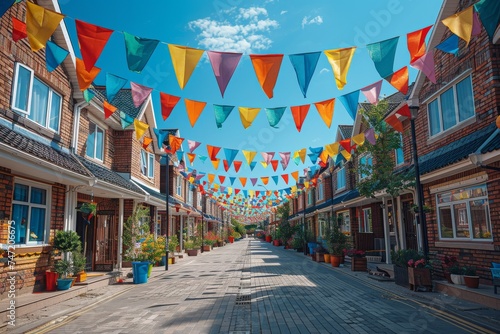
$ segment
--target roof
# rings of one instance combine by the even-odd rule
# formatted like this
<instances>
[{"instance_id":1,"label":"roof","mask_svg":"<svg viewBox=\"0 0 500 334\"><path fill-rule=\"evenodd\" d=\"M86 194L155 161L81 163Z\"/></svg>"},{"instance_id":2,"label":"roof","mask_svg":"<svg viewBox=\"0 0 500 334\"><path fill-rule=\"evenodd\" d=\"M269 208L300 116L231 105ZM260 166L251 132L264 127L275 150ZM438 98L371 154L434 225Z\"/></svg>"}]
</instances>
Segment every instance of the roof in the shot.
<instances>
[{"instance_id":1,"label":"roof","mask_svg":"<svg viewBox=\"0 0 500 334\"><path fill-rule=\"evenodd\" d=\"M49 146L19 133L0 124L0 142L18 150L29 154L63 168L85 176L92 176L79 162L74 156L54 147Z\"/></svg>"},{"instance_id":2,"label":"roof","mask_svg":"<svg viewBox=\"0 0 500 334\"><path fill-rule=\"evenodd\" d=\"M138 116L141 110L143 105L145 102L138 107L135 107L132 96L131 89L121 89L115 96L112 101L107 101L110 103L121 111L134 118ZM102 87L93 87L92 91L96 93L95 97L102 101L106 100L106 89Z\"/></svg>"},{"instance_id":3,"label":"roof","mask_svg":"<svg viewBox=\"0 0 500 334\"><path fill-rule=\"evenodd\" d=\"M496 129L496 124L492 122L492 124L482 129L476 131L449 144L427 154L423 156L419 157L419 162L420 174L425 174L468 158L469 154L476 152L481 146L493 133ZM481 153L485 153L493 150L500 149L500 134L497 133L495 137L481 150Z\"/></svg>"},{"instance_id":4,"label":"roof","mask_svg":"<svg viewBox=\"0 0 500 334\"><path fill-rule=\"evenodd\" d=\"M134 183L137 185L152 196L156 198L162 200L160 201L164 201L166 200L166 196L158 191L155 190L142 184L137 182L138 183Z\"/></svg>"},{"instance_id":5,"label":"roof","mask_svg":"<svg viewBox=\"0 0 500 334\"><path fill-rule=\"evenodd\" d=\"M129 180L126 179L117 173L101 165L99 165L84 158L78 156L78 158L87 169L98 179L111 184L130 190L136 192L141 195L144 195L144 191L139 187Z\"/></svg>"},{"instance_id":6,"label":"roof","mask_svg":"<svg viewBox=\"0 0 500 334\"><path fill-rule=\"evenodd\" d=\"M353 126L354 125L339 125L338 128L341 134L344 139L350 138L352 136Z\"/></svg>"}]
</instances>

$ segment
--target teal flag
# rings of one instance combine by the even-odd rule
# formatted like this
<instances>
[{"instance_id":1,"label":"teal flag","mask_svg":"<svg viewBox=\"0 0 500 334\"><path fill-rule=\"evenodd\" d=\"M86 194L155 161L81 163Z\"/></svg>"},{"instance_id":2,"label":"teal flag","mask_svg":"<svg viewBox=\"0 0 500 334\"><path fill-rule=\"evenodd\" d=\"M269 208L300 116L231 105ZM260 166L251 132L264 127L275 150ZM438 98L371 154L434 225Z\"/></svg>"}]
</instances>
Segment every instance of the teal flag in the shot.
<instances>
[{"instance_id":1,"label":"teal flag","mask_svg":"<svg viewBox=\"0 0 500 334\"><path fill-rule=\"evenodd\" d=\"M252 161L249 166L251 170L252 172L255 167L257 163L256 161Z\"/></svg>"},{"instance_id":2,"label":"teal flag","mask_svg":"<svg viewBox=\"0 0 500 334\"><path fill-rule=\"evenodd\" d=\"M317 52L288 55L296 74L299 85L305 99L309 84L314 73L321 51Z\"/></svg>"},{"instance_id":3,"label":"teal flag","mask_svg":"<svg viewBox=\"0 0 500 334\"><path fill-rule=\"evenodd\" d=\"M96 94L92 92L88 89L87 89L83 91L83 95L86 102L90 102L95 95Z\"/></svg>"},{"instance_id":4,"label":"teal flag","mask_svg":"<svg viewBox=\"0 0 500 334\"><path fill-rule=\"evenodd\" d=\"M321 147L313 148L309 147L310 152L308 155L312 163L314 164L316 163L318 159L320 154L322 153L323 149L323 147Z\"/></svg>"},{"instance_id":5,"label":"teal flag","mask_svg":"<svg viewBox=\"0 0 500 334\"><path fill-rule=\"evenodd\" d=\"M273 176L271 177L275 184L278 185L279 178L276 174L276 176Z\"/></svg>"},{"instance_id":6,"label":"teal flag","mask_svg":"<svg viewBox=\"0 0 500 334\"><path fill-rule=\"evenodd\" d=\"M120 111L120 117L122 128L123 129L127 128L128 127L134 122L134 118L125 113L126 112Z\"/></svg>"},{"instance_id":7,"label":"teal flag","mask_svg":"<svg viewBox=\"0 0 500 334\"><path fill-rule=\"evenodd\" d=\"M435 47L435 48L447 53L454 54L456 57L459 51L459 39L457 35L452 34L446 39Z\"/></svg>"},{"instance_id":8,"label":"teal flag","mask_svg":"<svg viewBox=\"0 0 500 334\"><path fill-rule=\"evenodd\" d=\"M46 67L49 72L51 72L61 64L65 59L69 53L68 51L62 48L56 44L50 41L47 41L46 46Z\"/></svg>"},{"instance_id":9,"label":"teal flag","mask_svg":"<svg viewBox=\"0 0 500 334\"><path fill-rule=\"evenodd\" d=\"M229 177L230 182L231 186L232 186L236 179L236 177Z\"/></svg>"},{"instance_id":10,"label":"teal flag","mask_svg":"<svg viewBox=\"0 0 500 334\"><path fill-rule=\"evenodd\" d=\"M160 150L163 149L163 142L164 142L167 135L168 135L168 131L166 130L162 130L155 128L153 130L157 138L157 143Z\"/></svg>"},{"instance_id":11,"label":"teal flag","mask_svg":"<svg viewBox=\"0 0 500 334\"><path fill-rule=\"evenodd\" d=\"M223 124L231 112L233 110L234 106L222 105L214 105L215 118L216 122L217 128L221 128Z\"/></svg>"},{"instance_id":12,"label":"teal flag","mask_svg":"<svg viewBox=\"0 0 500 334\"><path fill-rule=\"evenodd\" d=\"M208 157L206 156L200 156L199 154L198 158L203 162L205 162L206 161Z\"/></svg>"},{"instance_id":13,"label":"teal flag","mask_svg":"<svg viewBox=\"0 0 500 334\"><path fill-rule=\"evenodd\" d=\"M4 14L15 2L14 0L2 0L4 1L0 1L0 16L1 18Z\"/></svg>"},{"instance_id":14,"label":"teal flag","mask_svg":"<svg viewBox=\"0 0 500 334\"><path fill-rule=\"evenodd\" d=\"M496 30L500 22L500 1L496 0L479 0L474 6L476 12L478 12L481 22L488 34L490 41L492 41Z\"/></svg>"},{"instance_id":15,"label":"teal flag","mask_svg":"<svg viewBox=\"0 0 500 334\"><path fill-rule=\"evenodd\" d=\"M124 86L128 81L129 80L114 75L109 73L106 73L106 90L107 100L110 104L111 103L115 96Z\"/></svg>"},{"instance_id":16,"label":"teal flag","mask_svg":"<svg viewBox=\"0 0 500 334\"><path fill-rule=\"evenodd\" d=\"M354 121L357 111L360 90L356 90L348 94L340 96L339 97L345 108L349 114L353 119Z\"/></svg>"},{"instance_id":17,"label":"teal flag","mask_svg":"<svg viewBox=\"0 0 500 334\"><path fill-rule=\"evenodd\" d=\"M184 152L182 151L177 151L176 153L178 161L182 161L184 160L183 158Z\"/></svg>"},{"instance_id":18,"label":"teal flag","mask_svg":"<svg viewBox=\"0 0 500 334\"><path fill-rule=\"evenodd\" d=\"M276 108L265 108L266 115L269 123L271 127L276 127L280 121L286 109L286 107L278 107Z\"/></svg>"},{"instance_id":19,"label":"teal flag","mask_svg":"<svg viewBox=\"0 0 500 334\"><path fill-rule=\"evenodd\" d=\"M239 150L234 149L224 148L224 151L227 162L229 167L231 166L235 158L239 151Z\"/></svg>"},{"instance_id":20,"label":"teal flag","mask_svg":"<svg viewBox=\"0 0 500 334\"><path fill-rule=\"evenodd\" d=\"M384 41L370 44L366 46L370 56L373 61L378 72L382 78L385 78L393 73L393 67L399 36Z\"/></svg>"},{"instance_id":21,"label":"teal flag","mask_svg":"<svg viewBox=\"0 0 500 334\"><path fill-rule=\"evenodd\" d=\"M149 60L151 56L155 50L159 42L158 40L137 37L126 32L123 32L125 41L126 54L128 67L131 71L140 73L143 69Z\"/></svg>"}]
</instances>

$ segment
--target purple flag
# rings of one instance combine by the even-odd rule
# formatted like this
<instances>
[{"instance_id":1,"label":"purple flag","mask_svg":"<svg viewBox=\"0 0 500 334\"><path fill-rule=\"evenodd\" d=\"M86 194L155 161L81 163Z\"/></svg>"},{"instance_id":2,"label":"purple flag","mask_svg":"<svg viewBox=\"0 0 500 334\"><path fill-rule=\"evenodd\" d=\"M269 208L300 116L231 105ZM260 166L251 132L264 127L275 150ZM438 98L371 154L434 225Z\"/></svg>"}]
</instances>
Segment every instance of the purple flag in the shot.
<instances>
[{"instance_id":1,"label":"purple flag","mask_svg":"<svg viewBox=\"0 0 500 334\"><path fill-rule=\"evenodd\" d=\"M224 97L224 93L227 86L239 62L242 55L241 53L218 52L214 51L207 51L208 56L212 66L222 97Z\"/></svg>"},{"instance_id":2,"label":"purple flag","mask_svg":"<svg viewBox=\"0 0 500 334\"><path fill-rule=\"evenodd\" d=\"M381 81L376 82L361 89L361 91L365 96L370 103L374 105L377 105L379 100L378 99L380 94L382 83L383 80L379 80Z\"/></svg>"},{"instance_id":3,"label":"purple flag","mask_svg":"<svg viewBox=\"0 0 500 334\"><path fill-rule=\"evenodd\" d=\"M142 104L147 97L148 97L152 90L153 89L133 82L130 82L132 94L134 105L137 108Z\"/></svg>"},{"instance_id":4,"label":"purple flag","mask_svg":"<svg viewBox=\"0 0 500 334\"><path fill-rule=\"evenodd\" d=\"M365 138L371 145L375 145L376 144L376 140L375 135L374 128L371 128L366 131L365 132Z\"/></svg>"},{"instance_id":5,"label":"purple flag","mask_svg":"<svg viewBox=\"0 0 500 334\"><path fill-rule=\"evenodd\" d=\"M290 159L290 152L279 152L279 154L281 158L281 163L284 171L286 169L289 163Z\"/></svg>"},{"instance_id":6,"label":"purple flag","mask_svg":"<svg viewBox=\"0 0 500 334\"><path fill-rule=\"evenodd\" d=\"M200 146L201 143L196 141L190 140L188 138L188 146L191 154L198 146Z\"/></svg>"},{"instance_id":7,"label":"purple flag","mask_svg":"<svg viewBox=\"0 0 500 334\"><path fill-rule=\"evenodd\" d=\"M421 57L409 65L421 71L426 75L429 80L435 84L436 84L435 69L434 59L432 49L425 54Z\"/></svg>"},{"instance_id":8,"label":"purple flag","mask_svg":"<svg viewBox=\"0 0 500 334\"><path fill-rule=\"evenodd\" d=\"M257 182L258 178L250 178L252 185L255 186Z\"/></svg>"}]
</instances>

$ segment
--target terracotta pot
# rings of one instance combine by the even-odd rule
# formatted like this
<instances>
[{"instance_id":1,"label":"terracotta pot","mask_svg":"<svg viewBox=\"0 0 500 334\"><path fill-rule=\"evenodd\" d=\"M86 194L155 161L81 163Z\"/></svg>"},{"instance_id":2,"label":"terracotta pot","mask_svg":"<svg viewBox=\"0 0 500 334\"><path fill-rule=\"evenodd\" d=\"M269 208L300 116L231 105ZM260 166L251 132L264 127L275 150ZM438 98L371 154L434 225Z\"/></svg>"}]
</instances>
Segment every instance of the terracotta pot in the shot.
<instances>
[{"instance_id":1,"label":"terracotta pot","mask_svg":"<svg viewBox=\"0 0 500 334\"><path fill-rule=\"evenodd\" d=\"M479 286L479 276L464 276L464 280L465 284L468 288L476 288L476 290Z\"/></svg>"},{"instance_id":2,"label":"terracotta pot","mask_svg":"<svg viewBox=\"0 0 500 334\"><path fill-rule=\"evenodd\" d=\"M339 267L340 265L342 256L338 255L330 255L330 260L332 267Z\"/></svg>"},{"instance_id":3,"label":"terracotta pot","mask_svg":"<svg viewBox=\"0 0 500 334\"><path fill-rule=\"evenodd\" d=\"M323 255L324 257L324 262L327 263L331 263L331 258L330 254L325 254Z\"/></svg>"}]
</instances>

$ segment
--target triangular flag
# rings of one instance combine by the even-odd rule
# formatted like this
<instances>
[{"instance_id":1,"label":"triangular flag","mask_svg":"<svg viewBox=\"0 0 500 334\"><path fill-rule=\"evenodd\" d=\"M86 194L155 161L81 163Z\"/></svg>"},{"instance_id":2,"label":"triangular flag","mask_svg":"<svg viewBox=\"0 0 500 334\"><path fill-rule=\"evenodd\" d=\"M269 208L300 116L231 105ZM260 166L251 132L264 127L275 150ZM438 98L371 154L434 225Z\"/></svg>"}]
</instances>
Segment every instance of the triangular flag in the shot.
<instances>
[{"instance_id":1,"label":"triangular flag","mask_svg":"<svg viewBox=\"0 0 500 334\"><path fill-rule=\"evenodd\" d=\"M148 146L152 143L153 139L149 137L145 136L143 139L142 147L146 150L148 150Z\"/></svg>"},{"instance_id":2,"label":"triangular flag","mask_svg":"<svg viewBox=\"0 0 500 334\"><path fill-rule=\"evenodd\" d=\"M357 112L359 98L359 94L360 90L356 90L348 94L340 96L339 98L340 100L343 104L346 110L353 120L355 120Z\"/></svg>"},{"instance_id":3,"label":"triangular flag","mask_svg":"<svg viewBox=\"0 0 500 334\"><path fill-rule=\"evenodd\" d=\"M210 159L211 160L215 160L217 159L217 155L219 152L221 148L219 147L214 146L210 145L207 144L207 152Z\"/></svg>"},{"instance_id":4,"label":"triangular flag","mask_svg":"<svg viewBox=\"0 0 500 334\"><path fill-rule=\"evenodd\" d=\"M106 73L106 94L108 102L112 102L115 96L124 86L128 81L129 80L114 75L110 73Z\"/></svg>"},{"instance_id":5,"label":"triangular flag","mask_svg":"<svg viewBox=\"0 0 500 334\"><path fill-rule=\"evenodd\" d=\"M173 109L176 105L180 99L180 97L179 97L161 92L160 91L161 108L162 116L163 120L166 120L170 115Z\"/></svg>"},{"instance_id":6,"label":"triangular flag","mask_svg":"<svg viewBox=\"0 0 500 334\"><path fill-rule=\"evenodd\" d=\"M403 94L406 95L408 92L408 82L409 78L408 74L408 70L407 66L405 66L384 79L387 81L394 87Z\"/></svg>"},{"instance_id":7,"label":"triangular flag","mask_svg":"<svg viewBox=\"0 0 500 334\"><path fill-rule=\"evenodd\" d=\"M227 86L239 62L242 55L241 53L220 52L212 51L206 51L209 59L215 76L221 93L222 97L224 97L224 93Z\"/></svg>"},{"instance_id":8,"label":"triangular flag","mask_svg":"<svg viewBox=\"0 0 500 334\"><path fill-rule=\"evenodd\" d=\"M83 61L84 61L86 70L89 71L92 69L114 30L112 30L87 23L79 20L75 20L77 36L81 54ZM108 98L110 103L113 100Z\"/></svg>"},{"instance_id":9,"label":"triangular flag","mask_svg":"<svg viewBox=\"0 0 500 334\"><path fill-rule=\"evenodd\" d=\"M221 185L222 184L223 184L225 180L226 176L220 175L218 177Z\"/></svg>"},{"instance_id":10,"label":"triangular flag","mask_svg":"<svg viewBox=\"0 0 500 334\"><path fill-rule=\"evenodd\" d=\"M479 18L479 15L477 11L474 11L473 14L473 25L471 35L471 37L475 37L480 35L481 31L481 26L482 26L481 22ZM498 10L500 10L500 7L498 7Z\"/></svg>"},{"instance_id":11,"label":"triangular flag","mask_svg":"<svg viewBox=\"0 0 500 334\"><path fill-rule=\"evenodd\" d=\"M13 0L5 0L0 2L0 18L4 15L7 10L15 3L17 3L17 1Z\"/></svg>"},{"instance_id":12,"label":"triangular flag","mask_svg":"<svg viewBox=\"0 0 500 334\"><path fill-rule=\"evenodd\" d=\"M305 53L289 55L289 58L296 73L297 79L301 90L303 94L305 99L308 88L309 84L316 68L318 60L322 52L312 52L310 53Z\"/></svg>"},{"instance_id":13,"label":"triangular flag","mask_svg":"<svg viewBox=\"0 0 500 334\"><path fill-rule=\"evenodd\" d=\"M206 156L198 156L199 159L204 163L208 157Z\"/></svg>"},{"instance_id":14,"label":"triangular flag","mask_svg":"<svg viewBox=\"0 0 500 334\"><path fill-rule=\"evenodd\" d=\"M249 165L249 166L251 170L252 172L257 164L257 163L256 161L252 161Z\"/></svg>"},{"instance_id":15,"label":"triangular flag","mask_svg":"<svg viewBox=\"0 0 500 334\"><path fill-rule=\"evenodd\" d=\"M239 195L237 194L242 190L240 189L239 189L235 188L235 195Z\"/></svg>"},{"instance_id":16,"label":"triangular flag","mask_svg":"<svg viewBox=\"0 0 500 334\"><path fill-rule=\"evenodd\" d=\"M33 51L37 51L43 48L58 26L61 20L65 17L64 15L44 8L28 1L27 4L26 23L27 33L30 46Z\"/></svg>"},{"instance_id":17,"label":"triangular flag","mask_svg":"<svg viewBox=\"0 0 500 334\"><path fill-rule=\"evenodd\" d=\"M470 40L472 32L473 20L473 11L474 7L471 6L460 12L454 14L440 21L451 30L450 31L461 38L466 41L466 44L468 44Z\"/></svg>"},{"instance_id":18,"label":"triangular flag","mask_svg":"<svg viewBox=\"0 0 500 334\"><path fill-rule=\"evenodd\" d=\"M290 159L290 152L279 152L279 154L281 158L281 162L283 170L285 170L287 167L289 163Z\"/></svg>"},{"instance_id":19,"label":"triangular flag","mask_svg":"<svg viewBox=\"0 0 500 334\"><path fill-rule=\"evenodd\" d=\"M333 158L335 156L338 154L340 145L338 142L336 142L331 144L325 145L325 151L327 152L328 156Z\"/></svg>"},{"instance_id":20,"label":"triangular flag","mask_svg":"<svg viewBox=\"0 0 500 334\"><path fill-rule=\"evenodd\" d=\"M235 149L224 148L224 150L225 156L229 166L231 166L237 154L238 154L239 150Z\"/></svg>"},{"instance_id":21,"label":"triangular flag","mask_svg":"<svg viewBox=\"0 0 500 334\"><path fill-rule=\"evenodd\" d=\"M300 132L304 121L308 113L310 106L309 104L305 105L297 106L293 106L292 105L291 110L297 130Z\"/></svg>"},{"instance_id":22,"label":"triangular flag","mask_svg":"<svg viewBox=\"0 0 500 334\"><path fill-rule=\"evenodd\" d=\"M181 149L182 145L182 143L184 140L184 138L177 137L173 135L169 134L169 141L170 151L172 154ZM182 158L178 159L181 160L181 159Z\"/></svg>"},{"instance_id":23,"label":"triangular flag","mask_svg":"<svg viewBox=\"0 0 500 334\"><path fill-rule=\"evenodd\" d=\"M46 67L49 72L51 72L57 68L65 59L68 56L69 52L51 41L47 41L46 46Z\"/></svg>"},{"instance_id":24,"label":"triangular flag","mask_svg":"<svg viewBox=\"0 0 500 334\"><path fill-rule=\"evenodd\" d=\"M366 45L369 55L372 60L373 61L378 72L381 77L384 78L393 73L393 68L394 60L399 38L399 36L387 40Z\"/></svg>"},{"instance_id":25,"label":"triangular flag","mask_svg":"<svg viewBox=\"0 0 500 334\"><path fill-rule=\"evenodd\" d=\"M346 151L350 153L352 151L353 147L353 145L351 145L351 139L349 138L344 140L343 140L338 143L346 150Z\"/></svg>"},{"instance_id":26,"label":"triangular flag","mask_svg":"<svg viewBox=\"0 0 500 334\"><path fill-rule=\"evenodd\" d=\"M326 150L323 150L320 155L319 158L321 161L321 162L325 164L325 167L327 162L328 162L329 154Z\"/></svg>"},{"instance_id":27,"label":"triangular flag","mask_svg":"<svg viewBox=\"0 0 500 334\"><path fill-rule=\"evenodd\" d=\"M287 185L288 185L289 179L289 174L282 174L281 176Z\"/></svg>"},{"instance_id":28,"label":"triangular flag","mask_svg":"<svg viewBox=\"0 0 500 334\"><path fill-rule=\"evenodd\" d=\"M323 101L314 103L319 114L322 119L329 129L331 127L331 123L333 118L335 99L336 98L334 98Z\"/></svg>"},{"instance_id":29,"label":"triangular flag","mask_svg":"<svg viewBox=\"0 0 500 334\"><path fill-rule=\"evenodd\" d=\"M152 90L153 89L133 82L130 82L131 89L134 105L137 109L143 103L150 94Z\"/></svg>"},{"instance_id":30,"label":"triangular flag","mask_svg":"<svg viewBox=\"0 0 500 334\"><path fill-rule=\"evenodd\" d=\"M324 52L332 68L337 87L341 91L347 83L347 76L356 47L350 47L352 48L347 48L331 50L325 50Z\"/></svg>"},{"instance_id":31,"label":"triangular flag","mask_svg":"<svg viewBox=\"0 0 500 334\"><path fill-rule=\"evenodd\" d=\"M140 73L146 65L156 48L159 42L158 40L143 38L132 35L126 32L123 32L125 42L127 62L129 70L135 72Z\"/></svg>"},{"instance_id":32,"label":"triangular flag","mask_svg":"<svg viewBox=\"0 0 500 334\"><path fill-rule=\"evenodd\" d=\"M294 178L297 183L298 181L299 172L297 171L295 171L290 174L293 178Z\"/></svg>"},{"instance_id":33,"label":"triangular flag","mask_svg":"<svg viewBox=\"0 0 500 334\"><path fill-rule=\"evenodd\" d=\"M78 58L75 58L76 62L76 72L79 86L81 91L83 91L90 87L91 84L98 74L99 74L100 70L99 68L95 67L89 72L85 69L85 66L82 60Z\"/></svg>"},{"instance_id":34,"label":"triangular flag","mask_svg":"<svg viewBox=\"0 0 500 334\"><path fill-rule=\"evenodd\" d=\"M149 125L136 119L134 119L134 127L136 134L136 139L138 140L142 137L149 127Z\"/></svg>"},{"instance_id":35,"label":"triangular flag","mask_svg":"<svg viewBox=\"0 0 500 334\"><path fill-rule=\"evenodd\" d=\"M108 119L117 109L118 108L112 105L106 101L103 101L103 105L105 117L105 119Z\"/></svg>"},{"instance_id":36,"label":"triangular flag","mask_svg":"<svg viewBox=\"0 0 500 334\"><path fill-rule=\"evenodd\" d=\"M83 91L83 95L86 102L90 102L95 95L95 93L94 93L88 89L87 89Z\"/></svg>"},{"instance_id":37,"label":"triangular flag","mask_svg":"<svg viewBox=\"0 0 500 334\"><path fill-rule=\"evenodd\" d=\"M229 177L230 182L231 186L233 185L235 180L236 180L236 177Z\"/></svg>"},{"instance_id":38,"label":"triangular flag","mask_svg":"<svg viewBox=\"0 0 500 334\"><path fill-rule=\"evenodd\" d=\"M350 160L352 155L350 155L352 154L346 151L347 150L344 150L340 151L342 156L344 157L346 161L349 161Z\"/></svg>"},{"instance_id":39,"label":"triangular flag","mask_svg":"<svg viewBox=\"0 0 500 334\"><path fill-rule=\"evenodd\" d=\"M261 108L238 107L240 115L241 122L244 128L246 129L251 125L258 114L260 112Z\"/></svg>"},{"instance_id":40,"label":"triangular flag","mask_svg":"<svg viewBox=\"0 0 500 334\"><path fill-rule=\"evenodd\" d=\"M184 161L183 157L184 153L183 151L179 151L173 152L170 150L165 150L166 152L171 154L176 153L177 159L179 162L178 167L179 171L184 171L185 169Z\"/></svg>"},{"instance_id":41,"label":"triangular flag","mask_svg":"<svg viewBox=\"0 0 500 334\"><path fill-rule=\"evenodd\" d=\"M303 164L304 163L305 163L306 152L307 154L306 148L301 148L303 149L296 151L298 152L298 156L299 156Z\"/></svg>"},{"instance_id":42,"label":"triangular flag","mask_svg":"<svg viewBox=\"0 0 500 334\"><path fill-rule=\"evenodd\" d=\"M269 123L271 127L277 127L277 126L281 119L286 109L286 107L278 107L274 108L265 108L266 115Z\"/></svg>"},{"instance_id":43,"label":"triangular flag","mask_svg":"<svg viewBox=\"0 0 500 334\"><path fill-rule=\"evenodd\" d=\"M12 31L12 39L16 42L27 37L27 30L26 23L14 17L12 17L13 28Z\"/></svg>"},{"instance_id":44,"label":"triangular flag","mask_svg":"<svg viewBox=\"0 0 500 334\"><path fill-rule=\"evenodd\" d=\"M280 176L275 175L277 176L273 176L271 177L273 181L275 184L276 185L278 185L279 177Z\"/></svg>"},{"instance_id":45,"label":"triangular flag","mask_svg":"<svg viewBox=\"0 0 500 334\"><path fill-rule=\"evenodd\" d=\"M432 83L436 84L435 69L434 59L434 55L432 50L429 50L426 54L421 57L411 64L411 66L423 72Z\"/></svg>"},{"instance_id":46,"label":"triangular flag","mask_svg":"<svg viewBox=\"0 0 500 334\"><path fill-rule=\"evenodd\" d=\"M403 125L402 123L397 116L398 115L393 114L385 119L386 123L390 125L393 129L399 132L403 132Z\"/></svg>"},{"instance_id":47,"label":"triangular flag","mask_svg":"<svg viewBox=\"0 0 500 334\"><path fill-rule=\"evenodd\" d=\"M188 147L191 153L192 152L196 149L196 148L200 146L201 143L196 141L190 140L188 138Z\"/></svg>"},{"instance_id":48,"label":"triangular flag","mask_svg":"<svg viewBox=\"0 0 500 334\"><path fill-rule=\"evenodd\" d=\"M167 130L162 130L155 128L153 130L157 138L157 144L160 149L163 149L163 144L164 146L165 139L169 133L168 132Z\"/></svg>"},{"instance_id":49,"label":"triangular flag","mask_svg":"<svg viewBox=\"0 0 500 334\"><path fill-rule=\"evenodd\" d=\"M224 123L229 115L232 111L234 107L235 106L223 105L218 105L214 104L213 106L214 106L215 117L217 128L221 128L223 123Z\"/></svg>"},{"instance_id":50,"label":"triangular flag","mask_svg":"<svg viewBox=\"0 0 500 334\"><path fill-rule=\"evenodd\" d=\"M361 146L365 143L365 134L363 133L359 133L361 134L356 135L351 138L351 141L355 143L356 145Z\"/></svg>"},{"instance_id":51,"label":"triangular flag","mask_svg":"<svg viewBox=\"0 0 500 334\"><path fill-rule=\"evenodd\" d=\"M263 161L260 162L263 167L266 168L267 168L268 164L267 162Z\"/></svg>"},{"instance_id":52,"label":"triangular flag","mask_svg":"<svg viewBox=\"0 0 500 334\"><path fill-rule=\"evenodd\" d=\"M409 118L411 117L411 112L409 108L408 104L404 104L396 113L397 114L404 117Z\"/></svg>"},{"instance_id":53,"label":"triangular flag","mask_svg":"<svg viewBox=\"0 0 500 334\"><path fill-rule=\"evenodd\" d=\"M253 186L255 186L258 180L258 178L250 178L250 180Z\"/></svg>"},{"instance_id":54,"label":"triangular flag","mask_svg":"<svg viewBox=\"0 0 500 334\"><path fill-rule=\"evenodd\" d=\"M276 152L261 152L261 154L263 158L266 163L266 164L270 164L272 158L274 157L275 153Z\"/></svg>"},{"instance_id":55,"label":"triangular flag","mask_svg":"<svg viewBox=\"0 0 500 334\"><path fill-rule=\"evenodd\" d=\"M459 39L457 35L452 34L446 39L436 46L435 48L447 53L454 54L456 57L459 51Z\"/></svg>"},{"instance_id":56,"label":"triangular flag","mask_svg":"<svg viewBox=\"0 0 500 334\"><path fill-rule=\"evenodd\" d=\"M209 183L213 183L215 178L215 175L210 173L209 173L208 172L207 177Z\"/></svg>"},{"instance_id":57,"label":"triangular flag","mask_svg":"<svg viewBox=\"0 0 500 334\"><path fill-rule=\"evenodd\" d=\"M432 26L432 25L407 34L407 44L408 50L410 54L410 63L412 63L421 57L426 53L426 49L425 40L428 33Z\"/></svg>"},{"instance_id":58,"label":"triangular flag","mask_svg":"<svg viewBox=\"0 0 500 334\"><path fill-rule=\"evenodd\" d=\"M188 158L190 162L191 166L193 165L195 157L196 157L196 154L194 153L187 153Z\"/></svg>"},{"instance_id":59,"label":"triangular flag","mask_svg":"<svg viewBox=\"0 0 500 334\"><path fill-rule=\"evenodd\" d=\"M365 138L371 145L375 145L376 143L375 132L374 128L371 128L365 131Z\"/></svg>"},{"instance_id":60,"label":"triangular flag","mask_svg":"<svg viewBox=\"0 0 500 334\"><path fill-rule=\"evenodd\" d=\"M377 106L378 102L383 80L380 80L376 82L361 89L361 91L365 96L370 103Z\"/></svg>"},{"instance_id":61,"label":"triangular flag","mask_svg":"<svg viewBox=\"0 0 500 334\"><path fill-rule=\"evenodd\" d=\"M279 162L278 160L271 160L271 165L274 171L276 171L278 166Z\"/></svg>"},{"instance_id":62,"label":"triangular flag","mask_svg":"<svg viewBox=\"0 0 500 334\"><path fill-rule=\"evenodd\" d=\"M493 0L480 0L474 4L475 10L479 13L480 19L491 41L493 41L494 36L500 22L500 2Z\"/></svg>"},{"instance_id":63,"label":"triangular flag","mask_svg":"<svg viewBox=\"0 0 500 334\"><path fill-rule=\"evenodd\" d=\"M269 177L261 177L261 180L264 185L267 185L269 181Z\"/></svg>"},{"instance_id":64,"label":"triangular flag","mask_svg":"<svg viewBox=\"0 0 500 334\"><path fill-rule=\"evenodd\" d=\"M176 45L172 44L168 44L172 62L179 86L183 90L195 68L204 52L204 50L197 49L184 46Z\"/></svg>"},{"instance_id":65,"label":"triangular flag","mask_svg":"<svg viewBox=\"0 0 500 334\"><path fill-rule=\"evenodd\" d=\"M185 98L184 100L188 117L191 125L193 128L201 113L206 106L206 102L201 102L193 100L190 100Z\"/></svg>"},{"instance_id":66,"label":"triangular flag","mask_svg":"<svg viewBox=\"0 0 500 334\"><path fill-rule=\"evenodd\" d=\"M215 170L217 170L219 166L220 160L218 157L217 159L213 160L211 160L212 163Z\"/></svg>"},{"instance_id":67,"label":"triangular flag","mask_svg":"<svg viewBox=\"0 0 500 334\"><path fill-rule=\"evenodd\" d=\"M258 152L252 151L242 150L242 154L243 154L246 160L248 165L250 165L252 161L253 161L257 153Z\"/></svg>"},{"instance_id":68,"label":"triangular flag","mask_svg":"<svg viewBox=\"0 0 500 334\"><path fill-rule=\"evenodd\" d=\"M235 161L233 162L234 168L236 173L238 173L241 167L242 163L242 161Z\"/></svg>"},{"instance_id":69,"label":"triangular flag","mask_svg":"<svg viewBox=\"0 0 500 334\"><path fill-rule=\"evenodd\" d=\"M258 80L261 86L268 98L273 98L273 90L279 73L280 67L282 62L283 54L269 54L267 55L250 55L251 61Z\"/></svg>"},{"instance_id":70,"label":"triangular flag","mask_svg":"<svg viewBox=\"0 0 500 334\"><path fill-rule=\"evenodd\" d=\"M244 188L246 186L247 178L245 177L239 177L240 182Z\"/></svg>"},{"instance_id":71,"label":"triangular flag","mask_svg":"<svg viewBox=\"0 0 500 334\"><path fill-rule=\"evenodd\" d=\"M497 128L499 128L500 130L500 116L498 116L495 123L496 123Z\"/></svg>"},{"instance_id":72,"label":"triangular flag","mask_svg":"<svg viewBox=\"0 0 500 334\"><path fill-rule=\"evenodd\" d=\"M134 118L122 111L120 111L119 114L120 114L120 118L122 129L124 129L128 127L133 123L134 123Z\"/></svg>"}]
</instances>

